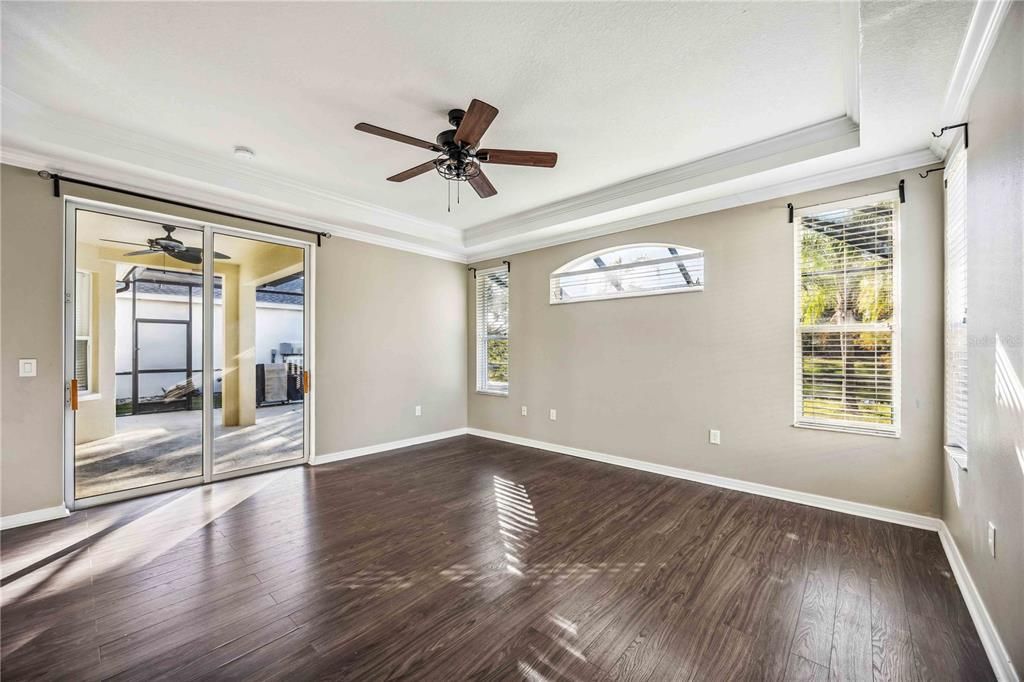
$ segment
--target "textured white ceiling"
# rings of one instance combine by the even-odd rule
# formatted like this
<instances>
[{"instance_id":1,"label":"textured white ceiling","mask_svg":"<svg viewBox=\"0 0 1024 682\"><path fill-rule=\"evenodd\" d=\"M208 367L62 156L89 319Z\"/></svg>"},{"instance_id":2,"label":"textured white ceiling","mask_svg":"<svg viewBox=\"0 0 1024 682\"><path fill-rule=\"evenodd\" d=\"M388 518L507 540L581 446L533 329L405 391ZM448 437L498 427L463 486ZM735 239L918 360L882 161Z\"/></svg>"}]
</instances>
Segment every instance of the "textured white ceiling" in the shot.
<instances>
[{"instance_id":1,"label":"textured white ceiling","mask_svg":"<svg viewBox=\"0 0 1024 682\"><path fill-rule=\"evenodd\" d=\"M244 174L255 172L425 221L461 229L484 225L567 198L847 114L840 8L837 2L618 3L4 3L3 7L3 85L5 90L63 116L130 139L138 149L170 149L181 159L196 159L197 179L215 158L227 172L237 163L242 180L226 182L230 189L246 193ZM844 153L851 163L925 147L972 7L969 3L862 3L861 149ZM557 151L560 159L555 170L491 166L486 170L500 193L487 201L463 191L462 204L446 213L446 183L431 173L397 185L384 178L430 158L429 152L354 131L352 125L364 121L430 140L447 126L445 111L465 107L473 96L495 105L501 112L484 139L484 146ZM47 130L4 126L5 144L45 146ZM235 160L230 153L236 143L252 147L258 155L252 163Z\"/></svg>"}]
</instances>

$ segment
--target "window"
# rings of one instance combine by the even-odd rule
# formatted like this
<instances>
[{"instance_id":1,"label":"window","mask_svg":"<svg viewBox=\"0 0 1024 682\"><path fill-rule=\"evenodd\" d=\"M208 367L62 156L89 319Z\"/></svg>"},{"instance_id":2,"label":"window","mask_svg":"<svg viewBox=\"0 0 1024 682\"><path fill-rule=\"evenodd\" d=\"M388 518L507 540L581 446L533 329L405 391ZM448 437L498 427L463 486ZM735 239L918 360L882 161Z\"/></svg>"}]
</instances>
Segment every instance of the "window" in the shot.
<instances>
[{"instance_id":1,"label":"window","mask_svg":"<svg viewBox=\"0 0 1024 682\"><path fill-rule=\"evenodd\" d=\"M701 250L670 244L632 244L599 251L574 260L552 273L550 280L550 303L553 304L704 290L704 258Z\"/></svg>"},{"instance_id":2,"label":"window","mask_svg":"<svg viewBox=\"0 0 1024 682\"><path fill-rule=\"evenodd\" d=\"M79 392L88 392L91 366L92 338L91 334L92 320L92 277L88 272L77 271L75 286L75 334L74 359L75 379L77 379Z\"/></svg>"},{"instance_id":3,"label":"window","mask_svg":"<svg viewBox=\"0 0 1024 682\"><path fill-rule=\"evenodd\" d=\"M948 158L945 173L945 309L945 443L950 456L962 467L966 467L968 410L967 281L967 250L965 208L966 176L966 151L959 145Z\"/></svg>"},{"instance_id":4,"label":"window","mask_svg":"<svg viewBox=\"0 0 1024 682\"><path fill-rule=\"evenodd\" d=\"M796 213L796 384L795 425L877 435L899 436L899 331L898 246L899 202L891 193L803 209Z\"/></svg>"},{"instance_id":5,"label":"window","mask_svg":"<svg viewBox=\"0 0 1024 682\"><path fill-rule=\"evenodd\" d=\"M509 271L503 264L501 267L477 271L476 276L477 365L477 392L507 395L509 383Z\"/></svg>"}]
</instances>

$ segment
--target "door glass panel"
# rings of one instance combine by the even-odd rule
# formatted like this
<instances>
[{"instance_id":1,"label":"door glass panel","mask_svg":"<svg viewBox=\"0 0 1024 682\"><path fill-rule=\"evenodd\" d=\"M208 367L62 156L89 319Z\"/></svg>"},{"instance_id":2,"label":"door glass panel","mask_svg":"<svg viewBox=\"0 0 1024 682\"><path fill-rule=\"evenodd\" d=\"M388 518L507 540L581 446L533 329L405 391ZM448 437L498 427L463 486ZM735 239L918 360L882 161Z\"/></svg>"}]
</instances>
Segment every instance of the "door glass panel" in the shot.
<instances>
[{"instance_id":1,"label":"door glass panel","mask_svg":"<svg viewBox=\"0 0 1024 682\"><path fill-rule=\"evenodd\" d=\"M74 414L74 492L76 499L127 491L202 475L202 409L201 384L202 310L202 231L77 209L75 217L76 238L73 376L78 380L79 408Z\"/></svg>"},{"instance_id":2,"label":"door glass panel","mask_svg":"<svg viewBox=\"0 0 1024 682\"><path fill-rule=\"evenodd\" d=\"M305 277L303 248L223 234L214 234L214 247L217 257L214 267L218 286L215 302L214 353L216 367L213 454L213 472L217 474L298 459L304 457Z\"/></svg>"}]
</instances>

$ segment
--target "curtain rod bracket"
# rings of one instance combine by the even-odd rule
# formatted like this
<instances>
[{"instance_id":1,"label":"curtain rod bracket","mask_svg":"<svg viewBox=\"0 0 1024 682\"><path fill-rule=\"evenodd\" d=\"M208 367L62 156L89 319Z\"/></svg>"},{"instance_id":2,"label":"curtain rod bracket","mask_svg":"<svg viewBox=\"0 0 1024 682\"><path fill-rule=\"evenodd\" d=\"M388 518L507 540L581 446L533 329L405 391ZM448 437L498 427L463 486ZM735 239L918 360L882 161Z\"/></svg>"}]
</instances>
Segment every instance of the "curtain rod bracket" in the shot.
<instances>
[{"instance_id":1,"label":"curtain rod bracket","mask_svg":"<svg viewBox=\"0 0 1024 682\"><path fill-rule=\"evenodd\" d=\"M511 264L508 260L504 260L501 262L507 266L507 272L510 272L511 270Z\"/></svg>"},{"instance_id":2,"label":"curtain rod bracket","mask_svg":"<svg viewBox=\"0 0 1024 682\"><path fill-rule=\"evenodd\" d=\"M945 169L945 167L940 167L927 170L925 173L918 173L919 177L923 179L928 177L931 173L941 171Z\"/></svg>"},{"instance_id":3,"label":"curtain rod bracket","mask_svg":"<svg viewBox=\"0 0 1024 682\"><path fill-rule=\"evenodd\" d=\"M966 150L969 146L969 129L968 122L964 122L953 125L945 126L940 129L939 133L932 132L933 138L941 138L946 131L958 128L963 127L964 131L964 147Z\"/></svg>"},{"instance_id":4,"label":"curtain rod bracket","mask_svg":"<svg viewBox=\"0 0 1024 682\"><path fill-rule=\"evenodd\" d=\"M794 205L791 203L787 203L788 215L788 223L792 224L794 221Z\"/></svg>"},{"instance_id":5,"label":"curtain rod bracket","mask_svg":"<svg viewBox=\"0 0 1024 682\"><path fill-rule=\"evenodd\" d=\"M899 196L900 202L901 204L905 203L905 180L901 179L898 186Z\"/></svg>"},{"instance_id":6,"label":"curtain rod bracket","mask_svg":"<svg viewBox=\"0 0 1024 682\"><path fill-rule=\"evenodd\" d=\"M469 267L468 266L467 271L471 271L473 274L474 279L476 279L477 269L478 268L473 267Z\"/></svg>"}]
</instances>

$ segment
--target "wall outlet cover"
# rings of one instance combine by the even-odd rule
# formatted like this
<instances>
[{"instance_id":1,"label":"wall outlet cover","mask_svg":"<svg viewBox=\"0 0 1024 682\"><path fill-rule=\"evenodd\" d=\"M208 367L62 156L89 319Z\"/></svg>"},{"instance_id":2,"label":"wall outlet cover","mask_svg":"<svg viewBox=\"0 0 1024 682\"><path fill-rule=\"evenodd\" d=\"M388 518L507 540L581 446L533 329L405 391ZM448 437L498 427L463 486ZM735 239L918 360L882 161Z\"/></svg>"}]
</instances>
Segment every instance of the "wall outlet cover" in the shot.
<instances>
[{"instance_id":1,"label":"wall outlet cover","mask_svg":"<svg viewBox=\"0 0 1024 682\"><path fill-rule=\"evenodd\" d=\"M711 429L709 432L709 442L716 445L721 444L721 435L719 430Z\"/></svg>"},{"instance_id":2,"label":"wall outlet cover","mask_svg":"<svg viewBox=\"0 0 1024 682\"><path fill-rule=\"evenodd\" d=\"M527 416L528 412L527 406L523 405L522 407L521 405L521 416Z\"/></svg>"},{"instance_id":3,"label":"wall outlet cover","mask_svg":"<svg viewBox=\"0 0 1024 682\"><path fill-rule=\"evenodd\" d=\"M557 413L556 409L550 409L549 415L549 419L552 421L556 421L557 419Z\"/></svg>"},{"instance_id":4,"label":"wall outlet cover","mask_svg":"<svg viewBox=\"0 0 1024 682\"><path fill-rule=\"evenodd\" d=\"M421 416L422 414L422 406L420 405L416 405L415 408L415 416Z\"/></svg>"}]
</instances>

